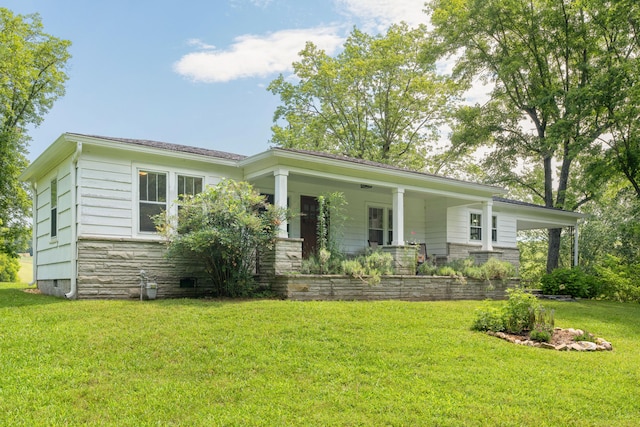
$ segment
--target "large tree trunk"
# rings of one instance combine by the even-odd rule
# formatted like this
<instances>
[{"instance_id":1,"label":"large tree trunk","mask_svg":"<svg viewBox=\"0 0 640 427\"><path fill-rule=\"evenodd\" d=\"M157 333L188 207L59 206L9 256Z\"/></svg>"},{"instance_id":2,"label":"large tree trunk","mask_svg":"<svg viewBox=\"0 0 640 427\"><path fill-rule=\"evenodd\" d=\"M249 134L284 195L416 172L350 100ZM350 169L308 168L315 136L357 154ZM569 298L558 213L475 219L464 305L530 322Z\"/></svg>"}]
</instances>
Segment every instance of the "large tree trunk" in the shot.
<instances>
[{"instance_id":1,"label":"large tree trunk","mask_svg":"<svg viewBox=\"0 0 640 427\"><path fill-rule=\"evenodd\" d=\"M550 273L559 266L559 257L562 228L556 228L554 229L548 229L549 237L548 243L547 266L547 273Z\"/></svg>"}]
</instances>

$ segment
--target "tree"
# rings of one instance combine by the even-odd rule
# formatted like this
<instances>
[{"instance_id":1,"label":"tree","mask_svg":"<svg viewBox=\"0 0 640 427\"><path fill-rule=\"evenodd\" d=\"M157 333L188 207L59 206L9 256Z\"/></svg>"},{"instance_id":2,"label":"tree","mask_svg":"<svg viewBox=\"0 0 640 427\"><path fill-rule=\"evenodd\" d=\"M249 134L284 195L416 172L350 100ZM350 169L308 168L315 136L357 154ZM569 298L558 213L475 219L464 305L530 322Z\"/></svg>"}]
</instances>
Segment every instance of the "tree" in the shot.
<instances>
[{"instance_id":1,"label":"tree","mask_svg":"<svg viewBox=\"0 0 640 427\"><path fill-rule=\"evenodd\" d=\"M454 75L468 84L478 77L494 84L490 100L486 105L460 108L452 145L484 146L489 151L483 166L489 182L528 189L532 201L542 201L546 207L574 210L597 196L604 186L596 178L602 179L604 174L586 175L584 167L599 151L598 138L611 128L610 109L616 81L611 79L607 62L610 57L603 39L603 33L592 24L592 16L608 7L605 0L582 1L566 0L462 0L454 2L447 0L435 0L431 10L436 34L445 51L459 55ZM558 266L561 229L551 229L546 263L548 272Z\"/></svg>"},{"instance_id":2,"label":"tree","mask_svg":"<svg viewBox=\"0 0 640 427\"><path fill-rule=\"evenodd\" d=\"M612 124L610 132L601 138L606 149L604 161L604 167L610 174L612 170L621 173L634 190L637 198L640 199L640 36L640 6L633 0L604 1L605 7L597 8L593 7L589 17L595 31L600 34L603 47L609 53L599 65L607 70L612 86L609 96L608 112ZM596 164L592 169L597 170L603 169ZM588 0L592 3L598 3L598 0Z\"/></svg>"},{"instance_id":3,"label":"tree","mask_svg":"<svg viewBox=\"0 0 640 427\"><path fill-rule=\"evenodd\" d=\"M213 282L217 296L245 296L251 293L255 285L253 277L257 251L274 244L278 227L285 217L285 212L267 203L265 197L254 191L250 184L226 179L214 187L208 187L204 192L192 197L186 197L179 202L178 217L174 218L161 214L154 219L161 233L167 238L168 247L167 256L176 256L199 260Z\"/></svg>"},{"instance_id":4,"label":"tree","mask_svg":"<svg viewBox=\"0 0 640 427\"><path fill-rule=\"evenodd\" d=\"M435 58L428 47L425 26L411 29L405 24L391 26L385 35L372 36L354 28L344 45L344 50L333 59L310 42L300 54L301 60L293 64L296 80L295 84L281 75L269 85L269 90L280 97L283 104L275 111L272 142L283 147L316 150L423 170L429 149L428 142L434 139L445 109L453 93L453 87L436 73Z\"/></svg>"},{"instance_id":5,"label":"tree","mask_svg":"<svg viewBox=\"0 0 640 427\"><path fill-rule=\"evenodd\" d=\"M0 250L14 256L20 243L29 232L29 225L27 219L30 208L29 198L23 185L19 182L18 177L28 162L25 156L29 139L25 128L30 125L37 126L56 100L64 94L64 85L66 81L65 66L70 57L67 50L70 45L69 41L59 39L43 32L43 27L39 15L14 15L10 10L0 7L0 216Z\"/></svg>"}]
</instances>

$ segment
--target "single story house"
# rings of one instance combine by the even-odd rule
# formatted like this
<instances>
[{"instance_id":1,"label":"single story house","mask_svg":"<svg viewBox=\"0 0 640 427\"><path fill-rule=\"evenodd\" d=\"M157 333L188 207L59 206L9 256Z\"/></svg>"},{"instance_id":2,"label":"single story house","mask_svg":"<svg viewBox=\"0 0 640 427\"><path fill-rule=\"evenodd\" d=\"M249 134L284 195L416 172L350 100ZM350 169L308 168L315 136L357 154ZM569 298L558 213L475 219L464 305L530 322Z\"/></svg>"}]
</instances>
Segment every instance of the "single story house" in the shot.
<instances>
[{"instance_id":1,"label":"single story house","mask_svg":"<svg viewBox=\"0 0 640 427\"><path fill-rule=\"evenodd\" d=\"M291 259L291 270L313 252L316 239L315 215L318 208L316 197L328 191L342 191L347 201L348 216L341 248L350 255L360 253L372 244L393 250L417 243L426 245L428 255L443 260L474 256L480 259L496 256L518 265L519 259L516 237L518 230L574 227L583 215L504 199L505 189L407 170L388 165L325 153L276 148L248 157L219 151L160 142L65 133L54 142L23 172L21 179L30 183L33 191L33 222L34 280L43 293L72 298L127 298L140 296L141 269L158 281L160 297L195 296L207 291L207 280L200 267L187 260L168 260L163 256L164 246L149 217L163 210L175 212L178 194L194 194L224 178L248 181L277 205L290 208L297 216L280 227L278 245L282 259Z\"/></svg>"}]
</instances>

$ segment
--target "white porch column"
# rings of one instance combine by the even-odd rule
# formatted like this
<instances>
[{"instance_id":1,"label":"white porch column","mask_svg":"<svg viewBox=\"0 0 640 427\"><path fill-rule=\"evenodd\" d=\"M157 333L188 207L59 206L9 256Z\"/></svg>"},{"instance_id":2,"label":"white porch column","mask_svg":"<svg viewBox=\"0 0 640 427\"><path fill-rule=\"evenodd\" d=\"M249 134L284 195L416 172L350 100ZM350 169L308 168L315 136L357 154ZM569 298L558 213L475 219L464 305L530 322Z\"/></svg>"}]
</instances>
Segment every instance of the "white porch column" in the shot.
<instances>
[{"instance_id":1,"label":"white porch column","mask_svg":"<svg viewBox=\"0 0 640 427\"><path fill-rule=\"evenodd\" d=\"M287 208L287 196L288 192L287 183L289 171L285 169L279 169L275 171L274 170L275 186L274 203L276 207L279 207L285 209ZM287 222L285 218L280 225L278 230L277 237L282 238L288 238L287 227Z\"/></svg>"},{"instance_id":2,"label":"white porch column","mask_svg":"<svg viewBox=\"0 0 640 427\"><path fill-rule=\"evenodd\" d=\"M492 242L492 207L493 201L486 201L482 203L483 210L482 217L482 251L493 251Z\"/></svg>"},{"instance_id":3,"label":"white porch column","mask_svg":"<svg viewBox=\"0 0 640 427\"><path fill-rule=\"evenodd\" d=\"M405 244L404 239L404 188L400 187L393 189L393 238L392 245L401 246Z\"/></svg>"},{"instance_id":4,"label":"white porch column","mask_svg":"<svg viewBox=\"0 0 640 427\"><path fill-rule=\"evenodd\" d=\"M574 227L574 254L573 265L577 267L579 264L579 231L578 223L577 221Z\"/></svg>"}]
</instances>

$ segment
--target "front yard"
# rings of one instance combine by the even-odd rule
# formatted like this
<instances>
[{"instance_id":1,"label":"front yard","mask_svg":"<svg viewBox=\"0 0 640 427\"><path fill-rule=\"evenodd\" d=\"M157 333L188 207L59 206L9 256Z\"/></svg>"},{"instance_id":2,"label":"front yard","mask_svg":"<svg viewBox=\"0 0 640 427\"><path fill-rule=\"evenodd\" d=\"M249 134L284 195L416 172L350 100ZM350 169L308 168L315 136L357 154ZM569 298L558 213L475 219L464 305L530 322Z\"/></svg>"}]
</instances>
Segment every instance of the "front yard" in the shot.
<instances>
[{"instance_id":1,"label":"front yard","mask_svg":"<svg viewBox=\"0 0 640 427\"><path fill-rule=\"evenodd\" d=\"M556 310L556 326L585 329L612 342L613 352L560 352L519 346L470 330L475 310L484 303L477 301L435 302L298 302L269 300L239 301L189 300L127 301L70 301L23 292L24 285L0 284L0 367L0 425L417 425L572 425L633 426L640 416L640 305L585 301L575 303L543 302Z\"/></svg>"}]
</instances>

